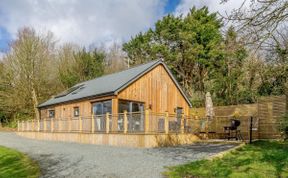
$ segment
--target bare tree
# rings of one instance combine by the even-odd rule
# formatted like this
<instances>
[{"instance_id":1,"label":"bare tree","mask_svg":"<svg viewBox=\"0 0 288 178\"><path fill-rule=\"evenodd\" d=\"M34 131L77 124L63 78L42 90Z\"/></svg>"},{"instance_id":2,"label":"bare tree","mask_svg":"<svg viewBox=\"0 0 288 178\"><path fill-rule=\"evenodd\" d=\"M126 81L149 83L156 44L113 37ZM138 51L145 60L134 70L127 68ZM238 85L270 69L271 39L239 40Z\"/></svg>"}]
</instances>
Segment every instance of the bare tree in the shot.
<instances>
[{"instance_id":1,"label":"bare tree","mask_svg":"<svg viewBox=\"0 0 288 178\"><path fill-rule=\"evenodd\" d=\"M53 65L55 41L53 39L53 34L49 32L47 34L41 35L37 34L34 29L25 27L18 32L17 38L11 45L11 50L6 55L3 60L3 64L4 68L1 77L0 84L1 88L0 92L1 104L2 108L10 109L11 112L21 112L31 117L34 115L36 119L39 119L38 104L47 98L52 93L55 86L54 83L56 77Z\"/></svg>"},{"instance_id":2,"label":"bare tree","mask_svg":"<svg viewBox=\"0 0 288 178\"><path fill-rule=\"evenodd\" d=\"M111 73L117 72L128 68L126 63L126 59L127 59L125 54L122 50L122 48L119 44L115 43L106 51L105 63L106 62L105 72L106 74Z\"/></svg>"},{"instance_id":3,"label":"bare tree","mask_svg":"<svg viewBox=\"0 0 288 178\"><path fill-rule=\"evenodd\" d=\"M287 31L287 28L282 28L287 24L288 16L288 0L244 0L241 6L226 17L229 20L234 22L238 25L238 29L247 37L247 41L253 44L257 43L258 46L261 47L274 36L276 32L283 32ZM222 3L224 3L231 0L222 0ZM247 4L250 6L247 9Z\"/></svg>"}]
</instances>

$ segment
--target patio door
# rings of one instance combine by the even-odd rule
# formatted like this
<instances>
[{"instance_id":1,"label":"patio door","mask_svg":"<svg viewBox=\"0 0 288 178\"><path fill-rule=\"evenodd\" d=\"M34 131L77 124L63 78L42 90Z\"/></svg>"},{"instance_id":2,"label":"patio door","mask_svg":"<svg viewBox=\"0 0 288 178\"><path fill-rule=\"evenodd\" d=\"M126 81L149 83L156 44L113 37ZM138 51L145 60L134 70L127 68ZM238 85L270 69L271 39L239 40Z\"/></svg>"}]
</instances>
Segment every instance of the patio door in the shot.
<instances>
[{"instance_id":1,"label":"patio door","mask_svg":"<svg viewBox=\"0 0 288 178\"><path fill-rule=\"evenodd\" d=\"M95 123L95 127L96 131L104 131L106 127L105 128L106 122L105 118L106 118L105 114L108 113L110 113L111 115L112 109L112 101L110 100L106 100L108 101L103 101L92 103L92 111L94 114Z\"/></svg>"},{"instance_id":2,"label":"patio door","mask_svg":"<svg viewBox=\"0 0 288 178\"><path fill-rule=\"evenodd\" d=\"M128 127L128 131L144 131L144 103L142 102L131 101L123 100L119 100L119 104L118 111L120 113L124 113L125 109L127 111ZM124 119L120 118L118 120L118 128L119 130L123 129L123 120Z\"/></svg>"}]
</instances>

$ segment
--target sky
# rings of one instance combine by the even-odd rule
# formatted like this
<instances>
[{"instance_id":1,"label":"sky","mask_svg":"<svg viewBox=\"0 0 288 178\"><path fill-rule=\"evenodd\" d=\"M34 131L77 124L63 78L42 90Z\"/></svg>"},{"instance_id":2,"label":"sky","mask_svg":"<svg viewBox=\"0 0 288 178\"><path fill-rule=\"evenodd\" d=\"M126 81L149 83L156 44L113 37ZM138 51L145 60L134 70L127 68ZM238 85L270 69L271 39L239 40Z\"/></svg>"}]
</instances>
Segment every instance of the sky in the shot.
<instances>
[{"instance_id":1,"label":"sky","mask_svg":"<svg viewBox=\"0 0 288 178\"><path fill-rule=\"evenodd\" d=\"M51 30L59 43L64 43L68 42L75 43L81 46L87 46L91 45L96 46L102 45L107 46L114 43L122 43L127 41L133 36L152 27L157 20L170 13L176 15L186 14L194 6L199 7L207 6L211 12L218 12L222 14L240 6L242 0L231 0L224 4L220 4L220 0L0 0L0 53L9 50L9 43L15 39L17 35L17 31L25 26L32 27L39 33L44 33Z\"/></svg>"}]
</instances>

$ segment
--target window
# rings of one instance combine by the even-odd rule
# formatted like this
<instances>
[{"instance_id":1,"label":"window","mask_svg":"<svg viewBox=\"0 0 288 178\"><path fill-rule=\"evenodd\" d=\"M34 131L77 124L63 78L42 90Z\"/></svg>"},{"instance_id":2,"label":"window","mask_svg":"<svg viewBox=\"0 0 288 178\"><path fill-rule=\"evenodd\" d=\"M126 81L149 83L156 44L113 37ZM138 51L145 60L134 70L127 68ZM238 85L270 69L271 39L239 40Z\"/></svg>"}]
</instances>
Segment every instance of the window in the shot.
<instances>
[{"instance_id":1,"label":"window","mask_svg":"<svg viewBox=\"0 0 288 178\"><path fill-rule=\"evenodd\" d=\"M74 117L79 117L80 114L79 107L74 107Z\"/></svg>"},{"instance_id":2,"label":"window","mask_svg":"<svg viewBox=\"0 0 288 178\"><path fill-rule=\"evenodd\" d=\"M144 103L140 102L129 101L125 100L119 100L118 111L120 113L124 113L124 111L126 111L128 112L127 116L128 122L128 130L129 132L138 131L144 131L144 112L143 114L144 108ZM118 120L118 130L123 130L124 127L123 118L120 114Z\"/></svg>"},{"instance_id":3,"label":"window","mask_svg":"<svg viewBox=\"0 0 288 178\"><path fill-rule=\"evenodd\" d=\"M99 115L106 114L107 112L111 114L112 112L112 101L110 100L106 100L108 101L102 101L93 103L92 106L92 111L95 115Z\"/></svg>"},{"instance_id":4,"label":"window","mask_svg":"<svg viewBox=\"0 0 288 178\"><path fill-rule=\"evenodd\" d=\"M51 110L47 111L49 112L49 118L54 118L55 116L55 110Z\"/></svg>"},{"instance_id":5,"label":"window","mask_svg":"<svg viewBox=\"0 0 288 178\"><path fill-rule=\"evenodd\" d=\"M126 109L127 112L140 112L144 111L144 104L141 102L127 101L123 100L119 100L119 104L118 111L119 113L123 113Z\"/></svg>"},{"instance_id":6,"label":"window","mask_svg":"<svg viewBox=\"0 0 288 178\"><path fill-rule=\"evenodd\" d=\"M54 98L58 98L63 97L73 92L75 92L72 94L76 94L78 91L75 91L79 89L79 91L82 90L84 88L84 84L80 84L82 85L74 86L63 92L55 96Z\"/></svg>"},{"instance_id":7,"label":"window","mask_svg":"<svg viewBox=\"0 0 288 178\"><path fill-rule=\"evenodd\" d=\"M103 114L110 113L111 115L112 111L112 100L108 100L104 101L101 101L93 103L92 104L92 112L94 113L95 117L95 130L100 131L104 131L106 127L106 124L105 115Z\"/></svg>"}]
</instances>

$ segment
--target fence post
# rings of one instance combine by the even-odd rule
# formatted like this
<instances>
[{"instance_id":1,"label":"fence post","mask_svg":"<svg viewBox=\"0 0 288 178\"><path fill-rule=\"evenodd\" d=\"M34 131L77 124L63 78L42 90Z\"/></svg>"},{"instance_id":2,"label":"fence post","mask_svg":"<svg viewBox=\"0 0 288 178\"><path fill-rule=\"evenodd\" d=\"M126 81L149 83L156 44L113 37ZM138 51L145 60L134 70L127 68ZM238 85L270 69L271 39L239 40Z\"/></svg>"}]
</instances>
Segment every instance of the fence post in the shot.
<instances>
[{"instance_id":1,"label":"fence post","mask_svg":"<svg viewBox=\"0 0 288 178\"><path fill-rule=\"evenodd\" d=\"M252 135L253 129L252 131L253 123L253 118L251 115L250 122L249 135L249 142L251 145L252 142L252 138L253 140Z\"/></svg>"},{"instance_id":2,"label":"fence post","mask_svg":"<svg viewBox=\"0 0 288 178\"><path fill-rule=\"evenodd\" d=\"M37 119L37 131L40 132L40 119Z\"/></svg>"},{"instance_id":3,"label":"fence post","mask_svg":"<svg viewBox=\"0 0 288 178\"><path fill-rule=\"evenodd\" d=\"M19 133L20 127L19 129L20 125L19 120L17 122L17 130Z\"/></svg>"},{"instance_id":4,"label":"fence post","mask_svg":"<svg viewBox=\"0 0 288 178\"><path fill-rule=\"evenodd\" d=\"M22 131L25 131L25 125L23 120L22 123Z\"/></svg>"},{"instance_id":5,"label":"fence post","mask_svg":"<svg viewBox=\"0 0 288 178\"><path fill-rule=\"evenodd\" d=\"M182 112L181 116L180 127L180 133L183 134L184 132L184 115Z\"/></svg>"},{"instance_id":6,"label":"fence post","mask_svg":"<svg viewBox=\"0 0 288 178\"><path fill-rule=\"evenodd\" d=\"M51 119L50 125L51 129L51 132L55 131L54 130L54 119Z\"/></svg>"},{"instance_id":7,"label":"fence post","mask_svg":"<svg viewBox=\"0 0 288 178\"><path fill-rule=\"evenodd\" d=\"M165 117L164 124L165 134L168 134L169 132L169 113L167 112L165 112Z\"/></svg>"},{"instance_id":8,"label":"fence post","mask_svg":"<svg viewBox=\"0 0 288 178\"><path fill-rule=\"evenodd\" d=\"M36 131L36 119L34 119L33 122L33 131Z\"/></svg>"},{"instance_id":9,"label":"fence post","mask_svg":"<svg viewBox=\"0 0 288 178\"><path fill-rule=\"evenodd\" d=\"M110 122L109 117L109 112L106 113L106 119L105 117L106 121L106 133L109 133L110 124L109 120Z\"/></svg>"},{"instance_id":10,"label":"fence post","mask_svg":"<svg viewBox=\"0 0 288 178\"><path fill-rule=\"evenodd\" d=\"M128 129L127 126L128 126L127 123L128 123L127 120L128 122L127 117L127 112L125 109L124 114L124 119L123 117L124 121L123 120L124 128L124 133L126 134Z\"/></svg>"},{"instance_id":11,"label":"fence post","mask_svg":"<svg viewBox=\"0 0 288 178\"><path fill-rule=\"evenodd\" d=\"M82 132L82 118L83 117L79 116L79 132Z\"/></svg>"},{"instance_id":12,"label":"fence post","mask_svg":"<svg viewBox=\"0 0 288 178\"><path fill-rule=\"evenodd\" d=\"M149 132L149 117L150 119L149 115L149 111L150 113L149 109L147 109L145 110L145 114L144 118L145 116L144 125L144 132L147 133Z\"/></svg>"},{"instance_id":13,"label":"fence post","mask_svg":"<svg viewBox=\"0 0 288 178\"><path fill-rule=\"evenodd\" d=\"M92 114L91 120L92 118L91 123L92 126L91 127L91 132L94 133L95 131L95 125L94 112Z\"/></svg>"},{"instance_id":14,"label":"fence post","mask_svg":"<svg viewBox=\"0 0 288 178\"><path fill-rule=\"evenodd\" d=\"M61 132L62 127L61 123L62 125L61 118L60 116L57 120L58 122L58 132Z\"/></svg>"},{"instance_id":15,"label":"fence post","mask_svg":"<svg viewBox=\"0 0 288 178\"><path fill-rule=\"evenodd\" d=\"M43 120L44 129L42 130L46 131L46 119Z\"/></svg>"}]
</instances>

